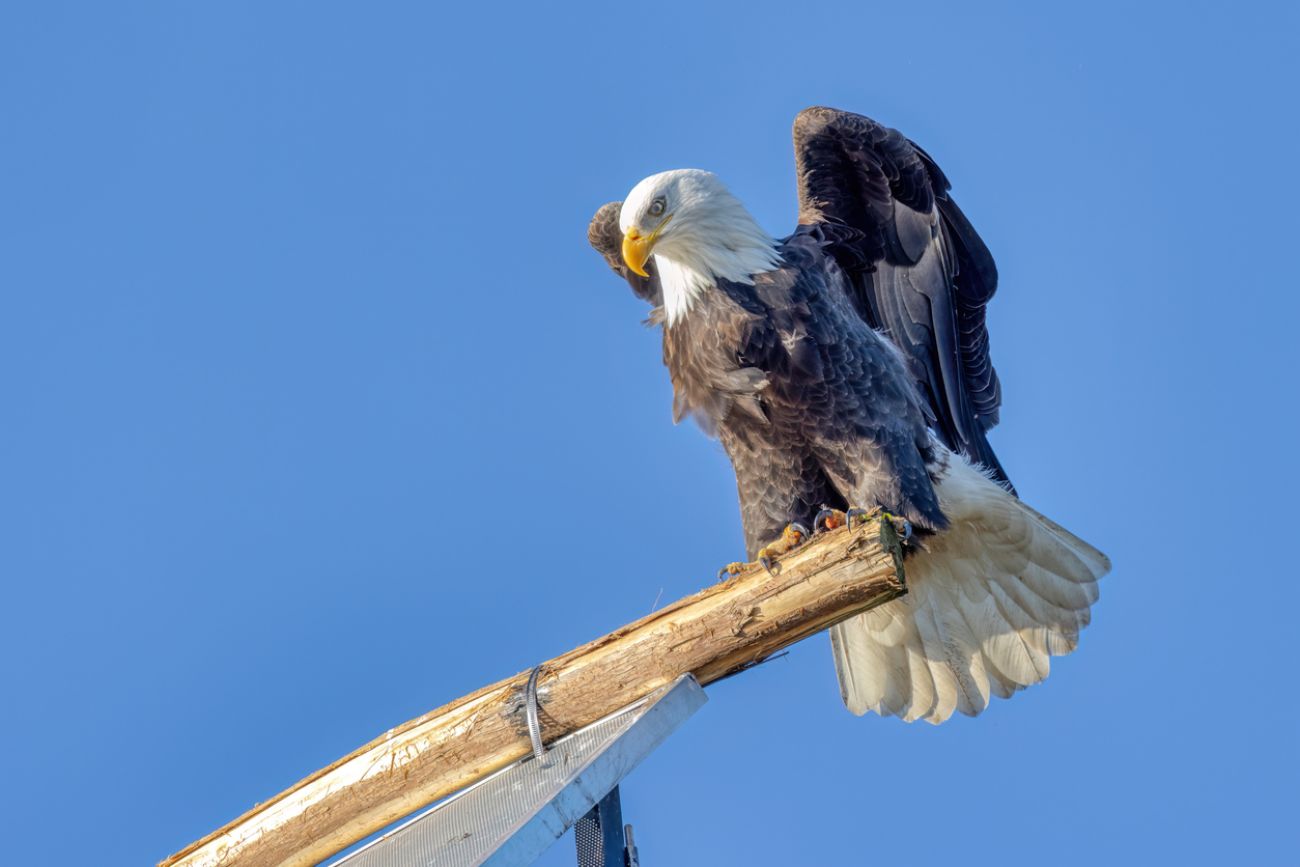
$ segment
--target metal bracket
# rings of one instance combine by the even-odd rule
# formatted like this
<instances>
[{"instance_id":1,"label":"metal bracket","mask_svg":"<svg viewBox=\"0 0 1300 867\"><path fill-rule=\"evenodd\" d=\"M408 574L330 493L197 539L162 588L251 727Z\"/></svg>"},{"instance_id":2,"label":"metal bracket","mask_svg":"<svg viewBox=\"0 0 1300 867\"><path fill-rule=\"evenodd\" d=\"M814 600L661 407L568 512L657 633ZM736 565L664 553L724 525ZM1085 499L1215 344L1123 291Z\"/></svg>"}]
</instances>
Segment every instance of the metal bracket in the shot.
<instances>
[{"instance_id":1,"label":"metal bracket","mask_svg":"<svg viewBox=\"0 0 1300 867\"><path fill-rule=\"evenodd\" d=\"M333 863L333 867L467 867L479 865L519 867L529 864L610 794L624 777L706 701L705 693L693 677L686 675L671 685L579 731L551 743L545 750L545 762L530 755L447 799ZM635 858L631 835L610 814L609 829L625 831L627 852ZM622 861L605 862L603 867L619 867Z\"/></svg>"},{"instance_id":2,"label":"metal bracket","mask_svg":"<svg viewBox=\"0 0 1300 867\"><path fill-rule=\"evenodd\" d=\"M538 705L537 684L542 665L531 670L525 689L525 711L528 733L534 756L538 762L544 762L546 750L542 741Z\"/></svg>"}]
</instances>

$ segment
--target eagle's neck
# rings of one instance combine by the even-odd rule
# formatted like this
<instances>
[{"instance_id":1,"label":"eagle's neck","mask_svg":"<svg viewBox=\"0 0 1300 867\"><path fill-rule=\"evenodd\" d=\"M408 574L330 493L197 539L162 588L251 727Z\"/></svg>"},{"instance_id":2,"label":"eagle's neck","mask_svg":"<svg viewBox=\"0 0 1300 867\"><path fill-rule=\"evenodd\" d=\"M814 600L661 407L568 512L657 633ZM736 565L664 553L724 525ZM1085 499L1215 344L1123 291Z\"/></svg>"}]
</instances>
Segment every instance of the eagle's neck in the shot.
<instances>
[{"instance_id":1,"label":"eagle's neck","mask_svg":"<svg viewBox=\"0 0 1300 867\"><path fill-rule=\"evenodd\" d=\"M665 321L670 327L687 314L702 294L714 287L720 278L735 283L752 284L756 274L772 270L782 264L775 241L741 208L727 219L708 226L679 226L678 232L671 240L666 236L654 255L657 272L661 283Z\"/></svg>"},{"instance_id":2,"label":"eagle's neck","mask_svg":"<svg viewBox=\"0 0 1300 867\"><path fill-rule=\"evenodd\" d=\"M661 285L665 321L670 327L686 315L702 293L717 283L712 273L702 271L696 267L660 255L656 255L656 266Z\"/></svg>"}]
</instances>

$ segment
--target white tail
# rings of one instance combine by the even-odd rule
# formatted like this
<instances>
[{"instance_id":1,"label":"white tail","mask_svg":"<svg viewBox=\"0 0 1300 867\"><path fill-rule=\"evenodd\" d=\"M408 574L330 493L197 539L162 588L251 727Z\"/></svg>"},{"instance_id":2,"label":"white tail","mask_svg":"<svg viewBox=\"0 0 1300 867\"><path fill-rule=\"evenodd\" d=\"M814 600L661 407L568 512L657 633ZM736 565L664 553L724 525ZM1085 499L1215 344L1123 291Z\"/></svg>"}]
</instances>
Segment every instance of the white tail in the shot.
<instances>
[{"instance_id":1,"label":"white tail","mask_svg":"<svg viewBox=\"0 0 1300 867\"><path fill-rule=\"evenodd\" d=\"M855 715L869 711L939 724L956 710L974 717L987 707L990 695L1004 697L1048 677L1051 657L1074 651L1098 594L1097 581L1110 570L1106 556L1015 498L954 454L947 475L936 486L942 509L952 522L950 528L926 540L924 548L908 558L906 568L908 594L831 628L832 646L844 702Z\"/></svg>"}]
</instances>

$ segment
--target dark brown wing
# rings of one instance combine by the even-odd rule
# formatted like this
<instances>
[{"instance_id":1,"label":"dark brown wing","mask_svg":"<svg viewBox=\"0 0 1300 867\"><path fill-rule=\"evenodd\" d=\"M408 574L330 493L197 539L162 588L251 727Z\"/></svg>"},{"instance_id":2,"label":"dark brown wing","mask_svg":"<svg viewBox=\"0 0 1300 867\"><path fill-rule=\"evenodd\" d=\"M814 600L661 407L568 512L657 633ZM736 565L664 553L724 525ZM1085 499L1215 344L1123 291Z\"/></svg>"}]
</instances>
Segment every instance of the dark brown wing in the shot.
<instances>
[{"instance_id":1,"label":"dark brown wing","mask_svg":"<svg viewBox=\"0 0 1300 867\"><path fill-rule=\"evenodd\" d=\"M802 226L820 226L829 251L850 277L860 314L900 348L931 415L934 430L947 445L989 468L1003 483L1011 484L984 434L997 423L1001 398L999 381L990 359L984 309L996 290L997 274L991 254L948 193L950 183L929 155L899 133L864 116L816 106L799 113L793 128Z\"/></svg>"},{"instance_id":2,"label":"dark brown wing","mask_svg":"<svg viewBox=\"0 0 1300 867\"><path fill-rule=\"evenodd\" d=\"M610 202L601 207L592 218L588 231L588 240L592 247L602 255L612 270L627 281L637 296L659 308L662 303L662 295L652 259L645 264L650 277L642 277L628 269L622 258L621 248L623 235L619 225L619 218L622 202Z\"/></svg>"}]
</instances>

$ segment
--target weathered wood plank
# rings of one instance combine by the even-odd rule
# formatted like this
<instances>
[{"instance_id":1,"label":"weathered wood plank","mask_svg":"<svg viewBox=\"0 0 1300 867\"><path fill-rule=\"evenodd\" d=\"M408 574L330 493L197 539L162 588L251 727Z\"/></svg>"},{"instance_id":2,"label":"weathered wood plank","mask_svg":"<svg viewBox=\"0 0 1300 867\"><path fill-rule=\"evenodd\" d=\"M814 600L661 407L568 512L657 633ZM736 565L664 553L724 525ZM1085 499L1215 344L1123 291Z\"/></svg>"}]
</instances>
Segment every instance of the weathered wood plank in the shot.
<instances>
[{"instance_id":1,"label":"weathered wood plank","mask_svg":"<svg viewBox=\"0 0 1300 867\"><path fill-rule=\"evenodd\" d=\"M761 661L777 651L904 592L899 544L889 523L874 521L853 530L835 530L783 557L776 577L757 568L689 596L544 664L538 687L543 739L549 742L601 718L690 672L704 685ZM297 867L316 863L402 817L480 779L530 752L521 703L527 671L475 692L395 728L160 863L160 867Z\"/></svg>"}]
</instances>

